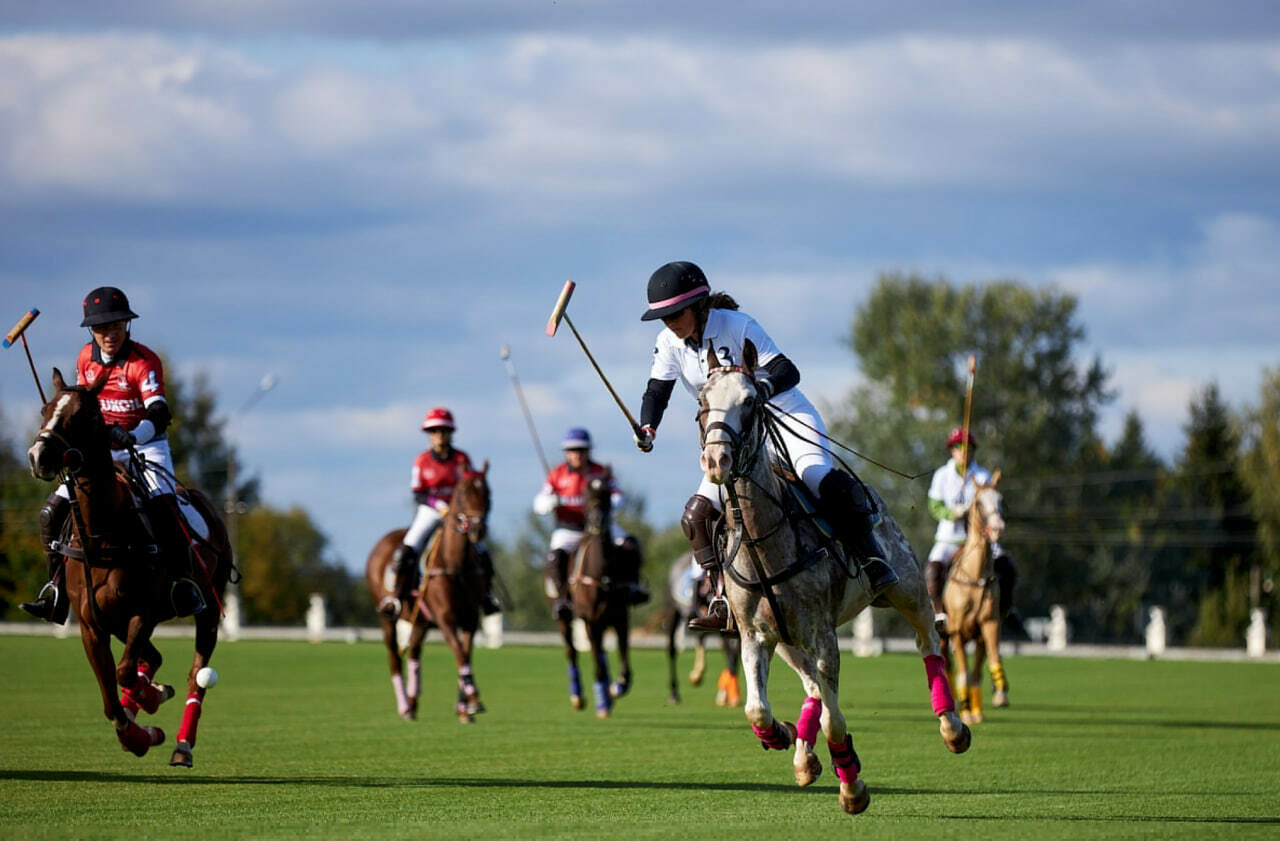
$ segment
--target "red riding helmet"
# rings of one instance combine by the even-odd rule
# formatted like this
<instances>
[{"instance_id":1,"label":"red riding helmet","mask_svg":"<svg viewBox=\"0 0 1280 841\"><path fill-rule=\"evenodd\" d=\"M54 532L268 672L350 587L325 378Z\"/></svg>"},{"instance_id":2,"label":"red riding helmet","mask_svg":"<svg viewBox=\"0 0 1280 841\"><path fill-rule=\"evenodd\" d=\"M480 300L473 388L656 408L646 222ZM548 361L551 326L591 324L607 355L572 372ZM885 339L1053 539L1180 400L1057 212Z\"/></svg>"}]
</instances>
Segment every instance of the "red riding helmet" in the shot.
<instances>
[{"instance_id":1,"label":"red riding helmet","mask_svg":"<svg viewBox=\"0 0 1280 841\"><path fill-rule=\"evenodd\" d=\"M949 448L961 445L965 438L965 431L961 428L957 427L952 430L947 439L947 447ZM968 436L968 448L976 451L977 443L971 431Z\"/></svg>"},{"instance_id":2,"label":"red riding helmet","mask_svg":"<svg viewBox=\"0 0 1280 841\"><path fill-rule=\"evenodd\" d=\"M426 414L422 426L423 431L429 431L437 429L443 429L451 431L455 431L455 426L454 419L450 411L444 407L436 407L431 409Z\"/></svg>"}]
</instances>

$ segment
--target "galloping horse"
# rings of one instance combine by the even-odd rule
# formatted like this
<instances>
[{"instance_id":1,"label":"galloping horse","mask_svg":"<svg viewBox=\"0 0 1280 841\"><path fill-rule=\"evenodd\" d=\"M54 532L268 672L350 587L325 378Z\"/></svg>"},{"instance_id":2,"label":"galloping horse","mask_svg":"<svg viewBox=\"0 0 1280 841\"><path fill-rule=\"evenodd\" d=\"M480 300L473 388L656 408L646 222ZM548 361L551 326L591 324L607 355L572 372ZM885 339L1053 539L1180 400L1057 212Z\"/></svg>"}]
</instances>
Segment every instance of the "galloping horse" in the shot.
<instances>
[{"instance_id":1,"label":"galloping horse","mask_svg":"<svg viewBox=\"0 0 1280 841\"><path fill-rule=\"evenodd\" d=\"M584 504L586 523L581 541L569 560L568 586L570 609L557 615L569 666L570 702L574 709L583 709L582 689L576 648L573 639L572 618L583 620L594 664L593 690L597 717L606 718L611 714L613 702L629 692L632 674L629 662L629 589L625 582L618 580L616 572L628 561L620 555L629 550L615 544L611 538L611 492L609 479L596 477L587 482ZM619 680L611 682L608 657L604 642L605 631L613 629L616 635L620 671Z\"/></svg>"},{"instance_id":2,"label":"galloping horse","mask_svg":"<svg viewBox=\"0 0 1280 841\"><path fill-rule=\"evenodd\" d=\"M456 485L448 508L424 553L425 574L415 600L403 603L398 618L412 623L409 642L409 678L407 687L402 673L403 661L396 634L396 620L379 613L399 715L408 721L416 718L420 690L421 650L428 628L435 625L454 654L458 672L457 716L461 723L474 723L476 713L484 711L472 672L471 659L474 634L480 622L480 609L483 587L474 544L484 539L491 502L487 478L487 460L480 471L467 471ZM396 529L384 535L373 547L366 562L366 579L375 605L394 590L394 570L389 567L396 548L402 543L406 529Z\"/></svg>"},{"instance_id":3,"label":"galloping horse","mask_svg":"<svg viewBox=\"0 0 1280 841\"><path fill-rule=\"evenodd\" d=\"M796 782L803 787L817 779L822 767L813 749L820 724L840 783L840 806L851 815L863 811L871 801L865 782L858 777L861 767L839 705L839 649L836 628L856 616L871 600L858 572L828 545L823 547L812 518L788 515L791 489L777 473L766 454L766 437L782 422L771 414L752 376L757 364L757 351L749 341L745 343L742 367L722 367L713 351L708 351L708 379L699 396L702 437L701 465L708 480L721 484L727 494L724 535L730 545L723 554L726 594L740 633L747 688L746 717L766 749L784 750L795 744L794 769ZM971 733L955 712L923 576L912 550L877 493L867 488L883 518L876 526L877 536L900 580L875 601L896 607L916 631L932 701L945 745L956 754L968 749ZM796 725L775 720L766 693L770 661L775 648L800 677L807 697Z\"/></svg>"},{"instance_id":4,"label":"galloping horse","mask_svg":"<svg viewBox=\"0 0 1280 841\"><path fill-rule=\"evenodd\" d=\"M150 640L156 625L175 616L169 596L171 580L163 564L157 566L154 543L137 512L147 490L139 484L131 484L127 467L114 463L97 395L107 378L100 378L93 387L68 386L57 368L53 372L54 398L43 407L41 428L28 452L31 474L48 482L61 476L74 490L70 534L60 540L66 566L64 585L79 622L83 645L100 686L105 712L124 748L140 757L166 738L160 727L139 725L134 718L140 710L154 715L160 704L174 696L174 687L153 682L164 659ZM187 700L170 765L190 767L206 689L197 684L196 674L209 663L217 640L221 597L234 564L225 526L207 497L197 490L181 488L179 492L202 516L208 528L208 538L198 539L196 579L210 607L195 616L195 654L187 679ZM112 662L111 636L125 643L120 661Z\"/></svg>"},{"instance_id":5,"label":"galloping horse","mask_svg":"<svg viewBox=\"0 0 1280 841\"><path fill-rule=\"evenodd\" d=\"M694 581L692 573L692 553L684 553L672 563L668 576L667 644L669 683L668 703L680 704L676 663L679 652L677 643L680 630L685 627L690 619L706 609L709 599L702 586L706 581ZM741 689L739 676L740 646L737 637L722 636L721 643L725 653L726 663L718 679L715 703L719 706L739 706ZM706 660L705 632L695 635L695 663L687 678L692 686L699 686L705 674Z\"/></svg>"},{"instance_id":6,"label":"galloping horse","mask_svg":"<svg viewBox=\"0 0 1280 841\"><path fill-rule=\"evenodd\" d=\"M978 484L976 493L968 508L967 541L953 558L943 596L955 677L955 692L961 706L961 717L968 724L983 721L980 679L980 671L984 656L988 658L994 690L992 702L995 707L1008 707L1008 687L999 652L1000 619L999 610L1000 594L998 577L994 574L991 543L998 540L1004 528L1001 494L995 489L1001 474L997 469L988 484ZM970 667L966 661L965 644L971 640L975 641L974 661Z\"/></svg>"}]
</instances>

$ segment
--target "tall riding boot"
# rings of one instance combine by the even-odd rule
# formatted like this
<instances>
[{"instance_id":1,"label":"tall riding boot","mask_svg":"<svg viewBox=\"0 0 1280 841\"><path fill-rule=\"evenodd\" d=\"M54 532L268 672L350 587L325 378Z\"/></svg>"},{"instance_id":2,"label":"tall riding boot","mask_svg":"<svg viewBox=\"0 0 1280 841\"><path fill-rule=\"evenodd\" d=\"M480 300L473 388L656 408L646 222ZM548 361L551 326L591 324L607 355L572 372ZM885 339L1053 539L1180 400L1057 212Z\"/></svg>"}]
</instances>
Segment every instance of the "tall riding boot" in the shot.
<instances>
[{"instance_id":1,"label":"tall riding boot","mask_svg":"<svg viewBox=\"0 0 1280 841\"><path fill-rule=\"evenodd\" d=\"M549 551L546 561L544 580L544 589L547 596L553 600L552 610L555 618L567 621L572 618L572 610L568 588L568 568L569 556L567 552L561 549L554 549Z\"/></svg>"},{"instance_id":2,"label":"tall riding boot","mask_svg":"<svg viewBox=\"0 0 1280 841\"><path fill-rule=\"evenodd\" d=\"M1013 607L1014 589L1016 585L1018 576L1016 568L1012 560L1007 554L1001 553L993 558L993 566L1000 588L999 613L1004 627L1013 634L1023 636L1028 636L1025 628L1018 613Z\"/></svg>"},{"instance_id":3,"label":"tall riding boot","mask_svg":"<svg viewBox=\"0 0 1280 841\"><path fill-rule=\"evenodd\" d=\"M634 536L628 535L616 548L621 558L621 575L625 580L628 593L628 601L630 605L635 606L643 604L649 601L651 597L649 591L640 582L640 568L642 564L642 556L639 542Z\"/></svg>"},{"instance_id":4,"label":"tall riding boot","mask_svg":"<svg viewBox=\"0 0 1280 841\"><path fill-rule=\"evenodd\" d=\"M720 562L714 544L714 525L717 514L712 501L696 493L687 503L681 521L682 528L691 545L695 561L705 570L712 586L712 596L705 615L692 617L687 626L690 630L704 632L726 632L730 630L730 613L724 593Z\"/></svg>"},{"instance_id":5,"label":"tall riding boot","mask_svg":"<svg viewBox=\"0 0 1280 841\"><path fill-rule=\"evenodd\" d=\"M49 579L34 601L21 603L20 607L32 615L56 625L65 624L69 609L69 600L65 592L65 577L63 556L51 546L60 538L63 526L70 511L70 502L53 493L48 498L40 511L39 518L41 541L45 548Z\"/></svg>"},{"instance_id":6,"label":"tall riding boot","mask_svg":"<svg viewBox=\"0 0 1280 841\"><path fill-rule=\"evenodd\" d=\"M843 470L833 469L819 483L819 509L834 531L836 536L867 578L869 593L873 599L898 581L898 576L885 560L886 556L874 534L872 516L874 512L873 503L860 483Z\"/></svg>"},{"instance_id":7,"label":"tall riding boot","mask_svg":"<svg viewBox=\"0 0 1280 841\"><path fill-rule=\"evenodd\" d=\"M164 494L150 498L148 508L155 536L162 554L167 560L171 578L170 597L176 617L183 617L198 614L206 608L202 587L196 579L192 556L191 542L184 528L176 497L172 494Z\"/></svg>"},{"instance_id":8,"label":"tall riding boot","mask_svg":"<svg viewBox=\"0 0 1280 841\"><path fill-rule=\"evenodd\" d=\"M940 637L946 633L946 615L942 597L946 582L947 572L947 564L937 561L928 561L925 568L925 577L927 589L934 611L935 627Z\"/></svg>"},{"instance_id":9,"label":"tall riding boot","mask_svg":"<svg viewBox=\"0 0 1280 841\"><path fill-rule=\"evenodd\" d=\"M416 584L417 572L415 560L417 553L413 547L403 543L396 547L390 565L394 575L394 590L382 598L377 607L378 611L391 619L399 615L402 605L409 600Z\"/></svg>"},{"instance_id":10,"label":"tall riding boot","mask_svg":"<svg viewBox=\"0 0 1280 841\"><path fill-rule=\"evenodd\" d=\"M475 547L479 571L484 590L481 600L481 610L484 615L491 615L502 611L502 606L493 591L494 565L486 546L479 542Z\"/></svg>"}]
</instances>

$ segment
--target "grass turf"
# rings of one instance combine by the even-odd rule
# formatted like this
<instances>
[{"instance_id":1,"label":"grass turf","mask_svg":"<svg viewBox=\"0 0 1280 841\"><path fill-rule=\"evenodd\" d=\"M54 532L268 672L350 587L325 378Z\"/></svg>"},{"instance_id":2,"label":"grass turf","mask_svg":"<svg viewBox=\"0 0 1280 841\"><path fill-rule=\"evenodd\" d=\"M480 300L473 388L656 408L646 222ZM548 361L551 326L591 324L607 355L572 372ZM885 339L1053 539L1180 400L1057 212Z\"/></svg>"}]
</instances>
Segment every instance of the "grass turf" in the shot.
<instances>
[{"instance_id":1,"label":"grass turf","mask_svg":"<svg viewBox=\"0 0 1280 841\"><path fill-rule=\"evenodd\" d=\"M635 687L606 722L568 707L564 659L559 649L515 647L477 652L474 671L488 711L473 726L458 725L451 710L456 690L451 657L436 640L427 647L420 719L410 723L397 718L383 651L377 644L222 643L213 660L223 679L207 698L193 770L167 766L181 712L182 693L153 717L168 739L141 760L121 750L101 712L97 687L77 639L0 637L0 723L0 838L255 839L687 838L692 839L925 838L1275 838L1280 830L1280 670L1269 664L1145 662L1014 658L1007 661L1013 707L988 711L968 754L954 757L941 745L918 658L898 654L864 661L845 655L842 702L873 798L868 812L853 818L841 813L826 748L818 747L825 773L810 789L794 786L789 753L762 752L741 713L713 706L717 654L702 688L683 687L683 705L667 706L665 655L649 650L634 653ZM802 698L797 678L775 658L770 695L778 716L794 720ZM159 679L181 683L190 661L190 641L159 640L166 662Z\"/></svg>"}]
</instances>

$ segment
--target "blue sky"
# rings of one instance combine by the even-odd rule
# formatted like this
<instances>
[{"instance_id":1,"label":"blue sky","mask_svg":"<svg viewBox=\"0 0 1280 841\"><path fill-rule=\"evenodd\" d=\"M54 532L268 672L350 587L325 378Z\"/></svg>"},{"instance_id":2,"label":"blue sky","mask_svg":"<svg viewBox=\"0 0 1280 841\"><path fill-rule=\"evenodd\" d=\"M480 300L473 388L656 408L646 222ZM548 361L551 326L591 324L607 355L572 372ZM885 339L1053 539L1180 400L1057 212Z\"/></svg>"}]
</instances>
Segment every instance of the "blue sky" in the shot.
<instances>
[{"instance_id":1,"label":"blue sky","mask_svg":"<svg viewBox=\"0 0 1280 841\"><path fill-rule=\"evenodd\" d=\"M1280 10L1268 3L1079 3L1053 10L1026 3L769 3L472 2L188 2L0 3L0 287L12 321L32 305L43 311L29 338L43 377L55 363L69 370L85 333L77 327L82 294L103 283L124 287L141 315L134 336L165 353L183 377L206 371L225 411L241 407L268 372L280 383L229 427L271 504L305 506L354 569L378 536L410 518L407 479L425 409L446 403L458 416L458 446L492 462L498 537L513 538L541 475L499 352L509 344L547 451L573 423L589 426L626 486L645 495L652 522L673 523L697 477L691 405L678 393L652 456L635 453L626 425L569 334L546 338L541 328L565 278L580 284L569 311L603 368L634 410L643 387L654 328L639 321L648 273L670 259L693 259L756 315L802 371L805 390L820 403L836 404L860 376L843 337L879 271L917 271L965 282L1011 277L1076 293L1087 353L1101 354L1118 392L1103 429L1114 436L1124 411L1137 408L1161 454L1173 454L1193 391L1214 379L1233 406L1254 401L1263 367L1280 365ZM0 406L10 438L25 439L38 403L20 350L8 349L0 366Z\"/></svg>"}]
</instances>

